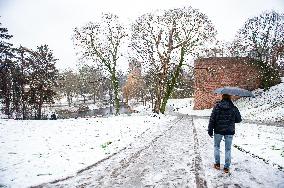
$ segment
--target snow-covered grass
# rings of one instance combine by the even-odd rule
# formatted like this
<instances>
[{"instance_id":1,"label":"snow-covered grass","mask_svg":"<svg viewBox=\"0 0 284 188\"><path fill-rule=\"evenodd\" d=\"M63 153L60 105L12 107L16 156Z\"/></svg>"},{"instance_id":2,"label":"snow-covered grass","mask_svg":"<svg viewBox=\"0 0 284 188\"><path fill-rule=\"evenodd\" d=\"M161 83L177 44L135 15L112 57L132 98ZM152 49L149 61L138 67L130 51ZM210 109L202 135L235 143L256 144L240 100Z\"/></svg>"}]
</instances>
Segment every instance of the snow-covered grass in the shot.
<instances>
[{"instance_id":1,"label":"snow-covered grass","mask_svg":"<svg viewBox=\"0 0 284 188\"><path fill-rule=\"evenodd\" d=\"M280 167L284 168L284 127L280 126L270 126L257 124L243 123L237 123L236 126L236 133L233 139L233 143L237 149L243 152L247 155L249 155L262 160L270 164L276 168ZM206 136L206 140L211 138L207 135L207 131L209 119L197 119L193 121L197 124L197 126ZM224 146L221 147L224 149ZM224 144L224 142L221 143Z\"/></svg>"},{"instance_id":2,"label":"snow-covered grass","mask_svg":"<svg viewBox=\"0 0 284 188\"><path fill-rule=\"evenodd\" d=\"M108 118L75 119L61 120L28 120L24 121L18 120L0 120L0 187L5 185L13 187L24 187L38 184L71 175L77 171L90 165L120 150L129 144L136 141L138 136L146 131L158 133L164 129L164 124L169 122L175 117L169 116L147 116L133 115L131 116L120 116Z\"/></svg>"},{"instance_id":3,"label":"snow-covered grass","mask_svg":"<svg viewBox=\"0 0 284 188\"><path fill-rule=\"evenodd\" d=\"M249 152L265 160L269 163L273 165L275 164L280 166L284 169L284 127L271 126L255 124L241 123L236 125L236 133L234 138L234 142L239 149ZM279 166L274 166L277 167Z\"/></svg>"},{"instance_id":4,"label":"snow-covered grass","mask_svg":"<svg viewBox=\"0 0 284 188\"><path fill-rule=\"evenodd\" d=\"M200 143L201 156L206 170L207 182L211 181L208 187L225 187L225 185L232 185L227 187L282 187L284 182L284 172L277 169L284 166L283 154L284 150L284 128L271 126L249 124L245 123L236 124L236 134L234 134L232 152L231 175L227 176L216 170L212 167L214 163L214 140L208 136L207 131L208 119L201 119L195 118L194 123L199 133L198 135ZM221 151L221 168L223 168L224 162L224 143L222 140L220 149ZM264 163L270 164L268 166Z\"/></svg>"}]
</instances>

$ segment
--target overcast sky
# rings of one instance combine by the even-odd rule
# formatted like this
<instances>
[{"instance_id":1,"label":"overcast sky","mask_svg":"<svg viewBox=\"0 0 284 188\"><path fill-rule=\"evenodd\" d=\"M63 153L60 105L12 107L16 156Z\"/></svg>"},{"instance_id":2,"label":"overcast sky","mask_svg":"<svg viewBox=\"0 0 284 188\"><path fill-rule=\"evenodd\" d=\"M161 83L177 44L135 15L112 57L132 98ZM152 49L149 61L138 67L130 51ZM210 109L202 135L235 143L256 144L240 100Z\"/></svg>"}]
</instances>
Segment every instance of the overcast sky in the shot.
<instances>
[{"instance_id":1,"label":"overcast sky","mask_svg":"<svg viewBox=\"0 0 284 188\"><path fill-rule=\"evenodd\" d=\"M284 0L138 0L81 0L0 0L0 21L3 27L7 27L10 34L14 35L11 41L17 46L20 44L29 48L34 49L39 45L47 43L54 52L55 57L59 59L57 67L61 69L69 67L74 68L77 62L71 39L73 28L84 25L86 22L94 20L99 15L103 12L109 12L117 14L125 23L129 22L145 12L149 12L153 10L189 6L196 8L207 15L212 21L218 32L218 38L222 40L231 41L237 31L244 23L249 18L255 16L266 10L275 10L279 12L284 12Z\"/></svg>"}]
</instances>

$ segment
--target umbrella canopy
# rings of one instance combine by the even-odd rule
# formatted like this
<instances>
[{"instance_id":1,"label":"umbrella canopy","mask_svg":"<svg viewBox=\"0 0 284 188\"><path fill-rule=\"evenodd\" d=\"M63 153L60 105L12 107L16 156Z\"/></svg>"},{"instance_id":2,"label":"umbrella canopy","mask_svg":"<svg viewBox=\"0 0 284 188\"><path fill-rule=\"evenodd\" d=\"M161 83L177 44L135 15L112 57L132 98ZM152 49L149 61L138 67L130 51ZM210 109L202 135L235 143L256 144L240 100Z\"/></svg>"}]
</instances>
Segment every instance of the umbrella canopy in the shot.
<instances>
[{"instance_id":1,"label":"umbrella canopy","mask_svg":"<svg viewBox=\"0 0 284 188\"><path fill-rule=\"evenodd\" d=\"M248 90L236 87L222 87L224 88L219 88L215 90L214 89L214 93L221 94L225 94L237 96L244 97L256 97L251 93L253 92L248 91Z\"/></svg>"}]
</instances>

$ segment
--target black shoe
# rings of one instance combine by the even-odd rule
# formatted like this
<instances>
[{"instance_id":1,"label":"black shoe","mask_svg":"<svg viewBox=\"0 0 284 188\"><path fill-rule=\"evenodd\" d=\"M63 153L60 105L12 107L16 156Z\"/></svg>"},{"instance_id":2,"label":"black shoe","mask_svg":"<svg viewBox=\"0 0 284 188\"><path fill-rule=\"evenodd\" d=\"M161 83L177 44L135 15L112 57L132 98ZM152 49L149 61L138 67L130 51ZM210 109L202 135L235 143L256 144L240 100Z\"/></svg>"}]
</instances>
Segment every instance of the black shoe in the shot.
<instances>
[{"instance_id":1,"label":"black shoe","mask_svg":"<svg viewBox=\"0 0 284 188\"><path fill-rule=\"evenodd\" d=\"M229 173L229 168L224 168L224 172L227 173Z\"/></svg>"},{"instance_id":2,"label":"black shoe","mask_svg":"<svg viewBox=\"0 0 284 188\"><path fill-rule=\"evenodd\" d=\"M220 170L220 164L214 164L214 168L218 170Z\"/></svg>"}]
</instances>

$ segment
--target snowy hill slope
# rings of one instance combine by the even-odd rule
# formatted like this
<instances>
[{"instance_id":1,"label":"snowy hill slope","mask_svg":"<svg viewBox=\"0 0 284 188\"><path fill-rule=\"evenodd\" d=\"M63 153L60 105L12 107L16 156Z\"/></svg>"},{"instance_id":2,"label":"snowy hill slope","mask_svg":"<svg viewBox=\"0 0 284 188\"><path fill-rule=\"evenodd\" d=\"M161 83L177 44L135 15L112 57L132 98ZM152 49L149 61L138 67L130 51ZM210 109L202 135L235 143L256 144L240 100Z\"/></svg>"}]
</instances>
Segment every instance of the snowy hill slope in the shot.
<instances>
[{"instance_id":1,"label":"snowy hill slope","mask_svg":"<svg viewBox=\"0 0 284 188\"><path fill-rule=\"evenodd\" d=\"M277 122L284 121L284 78L282 78L282 83L272 87L267 91L263 91L262 89L255 90L254 93L256 97L254 98L242 98L235 102L236 105L240 110L244 119L258 120L263 121L275 121Z\"/></svg>"},{"instance_id":2,"label":"snowy hill slope","mask_svg":"<svg viewBox=\"0 0 284 188\"><path fill-rule=\"evenodd\" d=\"M254 120L260 121L279 122L284 122L284 78L282 78L282 82L279 84L270 88L267 92L260 89L253 91L256 97L254 98L241 98L233 103L239 108L243 119L255 121ZM194 102L192 98L188 99L170 99L167 108L167 112L178 112L184 114L203 116L210 116L212 109L198 110L193 110Z\"/></svg>"}]
</instances>

